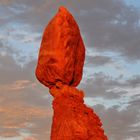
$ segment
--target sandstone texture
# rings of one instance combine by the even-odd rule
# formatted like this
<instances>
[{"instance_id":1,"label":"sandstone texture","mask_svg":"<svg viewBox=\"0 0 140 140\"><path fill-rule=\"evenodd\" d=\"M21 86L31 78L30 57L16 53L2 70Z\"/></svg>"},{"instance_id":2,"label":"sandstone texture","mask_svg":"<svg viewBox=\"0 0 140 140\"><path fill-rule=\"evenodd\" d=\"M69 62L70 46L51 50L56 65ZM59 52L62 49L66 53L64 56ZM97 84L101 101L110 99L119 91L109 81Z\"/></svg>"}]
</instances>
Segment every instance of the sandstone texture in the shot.
<instances>
[{"instance_id":1,"label":"sandstone texture","mask_svg":"<svg viewBox=\"0 0 140 140\"><path fill-rule=\"evenodd\" d=\"M60 7L58 12L50 22L46 28L43 36L39 54L39 58L37 67L36 71L36 75L39 81L43 84L50 88L60 81L65 84L72 86L77 86L79 83L82 77L82 73L85 56L85 49L80 33L79 28L73 17L64 7Z\"/></svg>"},{"instance_id":2,"label":"sandstone texture","mask_svg":"<svg viewBox=\"0 0 140 140\"><path fill-rule=\"evenodd\" d=\"M38 59L38 61L35 73L37 78L41 83L49 88L50 94L54 97L53 104L54 113L53 118L51 133L50 139L53 140L108 140L104 133L101 122L99 118L92 109L86 106L83 99L84 95L83 91L77 89L76 87L80 82L82 78L83 68L85 57L85 49L83 41L81 37L79 28L76 22L73 17L67 9L63 7L60 7L58 13L54 17L49 23L45 30L43 35L40 49Z\"/></svg>"},{"instance_id":3,"label":"sandstone texture","mask_svg":"<svg viewBox=\"0 0 140 140\"><path fill-rule=\"evenodd\" d=\"M75 88L76 87L72 87L65 85L58 85L58 86L51 89L50 88L50 92L54 97L53 106L54 112L52 128L51 133L51 140L107 140L107 138L104 134L104 131L102 127L101 128L102 124L99 118L92 109L86 106L83 99L84 95L83 91L81 91Z\"/></svg>"}]
</instances>

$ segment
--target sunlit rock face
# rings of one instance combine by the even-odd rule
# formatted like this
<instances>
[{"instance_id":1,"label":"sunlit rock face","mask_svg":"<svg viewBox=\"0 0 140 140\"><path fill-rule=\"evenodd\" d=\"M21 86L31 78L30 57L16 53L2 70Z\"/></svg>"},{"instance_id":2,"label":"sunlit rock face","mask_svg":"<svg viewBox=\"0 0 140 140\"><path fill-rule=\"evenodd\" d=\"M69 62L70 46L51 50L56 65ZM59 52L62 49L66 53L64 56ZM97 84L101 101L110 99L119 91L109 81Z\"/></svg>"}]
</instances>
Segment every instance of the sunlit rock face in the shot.
<instances>
[{"instance_id":1,"label":"sunlit rock face","mask_svg":"<svg viewBox=\"0 0 140 140\"><path fill-rule=\"evenodd\" d=\"M56 84L58 82L72 86L77 86L79 83L82 77L82 73L85 56L85 49L80 33L79 28L73 17L64 7L60 7L58 12L55 16L50 22L46 28L43 36L39 54L39 59L36 71L36 75L39 81L43 84L50 88Z\"/></svg>"},{"instance_id":2,"label":"sunlit rock face","mask_svg":"<svg viewBox=\"0 0 140 140\"><path fill-rule=\"evenodd\" d=\"M44 32L39 53L38 62L36 69L36 76L39 81L46 86L49 87L50 94L54 97L53 104L54 113L53 118L51 134L51 140L107 140L107 138L104 134L104 131L102 127L101 128L102 124L99 118L92 109L86 106L83 99L84 95L83 91L78 90L76 87L80 82L82 75L83 68L85 56L85 49L84 44L81 37L79 28L76 22L73 17L66 8L60 6L58 13L54 17L49 23Z\"/></svg>"}]
</instances>

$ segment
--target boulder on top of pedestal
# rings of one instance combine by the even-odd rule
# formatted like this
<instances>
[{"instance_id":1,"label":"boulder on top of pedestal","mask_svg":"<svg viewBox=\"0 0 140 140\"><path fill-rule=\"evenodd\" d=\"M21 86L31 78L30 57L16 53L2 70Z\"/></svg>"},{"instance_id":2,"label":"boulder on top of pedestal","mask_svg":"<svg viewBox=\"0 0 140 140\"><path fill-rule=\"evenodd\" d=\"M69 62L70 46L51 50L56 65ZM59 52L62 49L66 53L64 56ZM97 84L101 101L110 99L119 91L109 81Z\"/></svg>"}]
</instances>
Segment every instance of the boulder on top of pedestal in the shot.
<instances>
[{"instance_id":1,"label":"boulder on top of pedestal","mask_svg":"<svg viewBox=\"0 0 140 140\"><path fill-rule=\"evenodd\" d=\"M58 11L58 12L49 23L46 28L43 35L40 49L39 53L38 62L36 69L36 76L39 81L46 86L50 88L55 85L56 85L57 82L61 82L64 84L72 86L76 86L79 84L82 77L82 74L85 56L85 49L84 44L81 37L79 28L76 22L73 17L67 9L63 7L60 7Z\"/></svg>"}]
</instances>

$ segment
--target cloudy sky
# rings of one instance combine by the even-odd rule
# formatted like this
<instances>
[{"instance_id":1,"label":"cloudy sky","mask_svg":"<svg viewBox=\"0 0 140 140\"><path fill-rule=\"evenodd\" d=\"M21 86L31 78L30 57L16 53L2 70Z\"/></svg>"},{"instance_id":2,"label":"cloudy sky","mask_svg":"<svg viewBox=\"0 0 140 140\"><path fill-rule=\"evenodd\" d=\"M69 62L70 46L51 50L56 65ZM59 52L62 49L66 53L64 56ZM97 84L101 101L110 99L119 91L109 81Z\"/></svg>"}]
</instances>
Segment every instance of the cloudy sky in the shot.
<instances>
[{"instance_id":1,"label":"cloudy sky","mask_svg":"<svg viewBox=\"0 0 140 140\"><path fill-rule=\"evenodd\" d=\"M38 49L39 49L43 30L57 10L60 5L66 6L75 18L79 25L86 48L86 61L85 61L83 77L79 88L84 90L85 94L85 103L92 107L100 117L102 120L106 135L108 136L109 140L140 140L140 0L79 0L81 1L64 0L0 0L0 140L49 140L52 114L51 104L52 98L49 94L48 89L39 83L36 79L34 73L35 67L37 63Z\"/></svg>"}]
</instances>

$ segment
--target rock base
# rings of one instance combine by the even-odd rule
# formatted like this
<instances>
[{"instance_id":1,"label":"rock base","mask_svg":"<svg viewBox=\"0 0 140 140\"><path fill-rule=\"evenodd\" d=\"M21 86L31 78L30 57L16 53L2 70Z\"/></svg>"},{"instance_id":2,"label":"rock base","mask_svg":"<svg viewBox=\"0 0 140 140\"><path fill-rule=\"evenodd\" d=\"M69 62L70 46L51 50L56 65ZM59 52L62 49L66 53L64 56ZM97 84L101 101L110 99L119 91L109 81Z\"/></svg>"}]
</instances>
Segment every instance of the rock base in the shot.
<instances>
[{"instance_id":1,"label":"rock base","mask_svg":"<svg viewBox=\"0 0 140 140\"><path fill-rule=\"evenodd\" d=\"M51 135L51 140L107 140L107 138L104 133L104 131L102 128L102 124L99 118L94 112L93 110L85 105L83 99L84 95L83 91L81 91L75 88L76 87L72 87L65 85L57 85L59 86L50 89L50 93L54 96L53 106L54 112L52 128Z\"/></svg>"}]
</instances>

